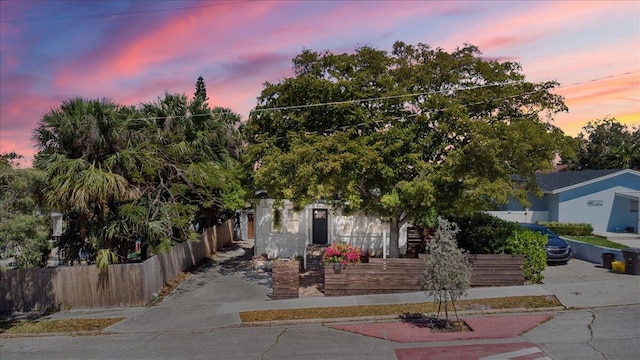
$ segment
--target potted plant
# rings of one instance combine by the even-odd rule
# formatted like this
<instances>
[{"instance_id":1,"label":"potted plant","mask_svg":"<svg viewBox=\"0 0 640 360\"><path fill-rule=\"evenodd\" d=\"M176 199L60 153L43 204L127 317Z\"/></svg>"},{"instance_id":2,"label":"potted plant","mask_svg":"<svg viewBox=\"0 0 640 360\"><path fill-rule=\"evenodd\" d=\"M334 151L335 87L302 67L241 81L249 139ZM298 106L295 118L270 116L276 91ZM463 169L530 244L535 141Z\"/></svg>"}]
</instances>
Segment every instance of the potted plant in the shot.
<instances>
[{"instance_id":1,"label":"potted plant","mask_svg":"<svg viewBox=\"0 0 640 360\"><path fill-rule=\"evenodd\" d=\"M342 267L349 263L356 263L360 261L361 251L357 246L353 246L344 242L337 242L328 247L325 251L323 255L323 263L326 267L327 264L333 264L335 271L340 271Z\"/></svg>"}]
</instances>

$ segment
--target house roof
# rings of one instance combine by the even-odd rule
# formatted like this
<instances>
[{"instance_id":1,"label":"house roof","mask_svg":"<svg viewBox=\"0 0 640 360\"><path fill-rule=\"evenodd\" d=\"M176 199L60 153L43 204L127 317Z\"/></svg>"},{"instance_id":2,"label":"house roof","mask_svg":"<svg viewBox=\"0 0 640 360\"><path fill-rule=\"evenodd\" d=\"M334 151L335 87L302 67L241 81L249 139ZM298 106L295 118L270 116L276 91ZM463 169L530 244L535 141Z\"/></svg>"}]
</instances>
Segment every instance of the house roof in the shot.
<instances>
[{"instance_id":1,"label":"house roof","mask_svg":"<svg viewBox=\"0 0 640 360\"><path fill-rule=\"evenodd\" d=\"M640 172L628 169L609 169L605 170L593 170L571 171L557 172L546 174L540 173L536 174L536 182L543 192L548 193L557 193L575 188L584 185L609 178L617 175L621 173L631 173L640 176Z\"/></svg>"}]
</instances>

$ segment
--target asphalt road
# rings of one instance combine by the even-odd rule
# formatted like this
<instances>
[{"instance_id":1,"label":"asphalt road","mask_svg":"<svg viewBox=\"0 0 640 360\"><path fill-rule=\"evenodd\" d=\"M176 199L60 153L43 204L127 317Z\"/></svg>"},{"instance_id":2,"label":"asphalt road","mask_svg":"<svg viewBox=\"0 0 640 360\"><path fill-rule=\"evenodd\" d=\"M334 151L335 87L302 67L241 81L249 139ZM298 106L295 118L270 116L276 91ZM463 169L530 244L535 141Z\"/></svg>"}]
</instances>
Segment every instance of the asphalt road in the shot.
<instances>
[{"instance_id":1,"label":"asphalt road","mask_svg":"<svg viewBox=\"0 0 640 360\"><path fill-rule=\"evenodd\" d=\"M599 359L636 360L640 351L640 305L634 305L584 310L555 312L553 319L518 337L507 339L480 340L439 343L395 343L387 340L368 337L335 330L322 324L258 327L235 325L209 329L189 330L169 330L157 332L116 333L93 336L47 336L20 338L1 338L0 343L0 356L3 360L18 359L250 359L394 359L426 358L419 355L430 354L429 359L453 359L478 358L481 350L483 355L491 354L510 353L508 345L519 345L520 350L536 348L550 359L578 359L582 360ZM442 348L449 348L445 354Z\"/></svg>"},{"instance_id":2,"label":"asphalt road","mask_svg":"<svg viewBox=\"0 0 640 360\"><path fill-rule=\"evenodd\" d=\"M551 320L521 335L512 338L419 343L401 343L335 330L328 324L316 323L274 326L248 326L240 324L237 312L224 310L231 304L269 302L270 280L268 274L252 272L249 255L241 248L219 255L218 262L196 274L156 307L88 312L83 317L124 316L128 318L99 335L83 336L62 335L14 338L0 337L0 359L243 359L457 359L534 359L600 359L635 360L640 358L640 276L613 274L592 264L572 260L568 265L548 268L543 289L557 295L564 304L575 309L547 313L554 316ZM52 317L59 318L79 315L61 312Z\"/></svg>"}]
</instances>

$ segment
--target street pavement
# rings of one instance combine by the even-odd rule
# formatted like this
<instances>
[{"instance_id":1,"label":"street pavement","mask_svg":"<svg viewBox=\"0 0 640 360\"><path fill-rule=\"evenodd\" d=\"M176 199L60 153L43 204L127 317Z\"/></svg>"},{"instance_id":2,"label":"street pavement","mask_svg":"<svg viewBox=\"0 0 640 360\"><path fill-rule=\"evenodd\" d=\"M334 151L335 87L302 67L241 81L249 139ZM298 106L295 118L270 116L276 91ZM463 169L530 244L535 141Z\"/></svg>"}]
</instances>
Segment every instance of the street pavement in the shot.
<instances>
[{"instance_id":1,"label":"street pavement","mask_svg":"<svg viewBox=\"0 0 640 360\"><path fill-rule=\"evenodd\" d=\"M14 338L0 338L0 359L110 359L115 358L152 359L333 359L337 358L350 359L477 359L503 353L503 357L567 359L637 359L640 352L640 276L614 273L597 265L574 259L566 265L549 266L544 272L545 281L538 285L469 289L467 299L533 295L555 295L567 310L547 309L541 312L517 314L462 314L462 318L503 324L494 329L505 331L528 316L538 316L528 331L522 329L515 333L463 339L448 339L421 337L419 332L409 343L389 339L390 329L399 322L388 319L366 321L346 320L336 323L321 322L275 323L265 326L249 326L241 324L239 311L420 302L431 300L421 293L334 297L307 297L285 300L270 300L270 274L255 272L252 267L249 242L241 242L237 248L222 253L210 264L196 273L156 306L140 308L64 311L49 315L51 319L94 317L125 317L122 321L106 329L101 336L49 336ZM363 330L345 329L355 323ZM376 327L381 329L377 337L370 334ZM508 322L496 317L512 316Z\"/></svg>"}]
</instances>

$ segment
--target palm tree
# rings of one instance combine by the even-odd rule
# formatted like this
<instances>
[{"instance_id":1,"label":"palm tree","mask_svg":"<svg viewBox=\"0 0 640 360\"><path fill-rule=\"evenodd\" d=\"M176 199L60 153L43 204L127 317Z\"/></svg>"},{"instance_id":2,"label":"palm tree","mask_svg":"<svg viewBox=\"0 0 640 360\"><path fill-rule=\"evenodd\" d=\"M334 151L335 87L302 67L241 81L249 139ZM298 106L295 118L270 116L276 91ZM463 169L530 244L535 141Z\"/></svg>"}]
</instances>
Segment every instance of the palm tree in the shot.
<instances>
[{"instance_id":1,"label":"palm tree","mask_svg":"<svg viewBox=\"0 0 640 360\"><path fill-rule=\"evenodd\" d=\"M47 185L43 190L44 199L49 208L56 209L67 213L70 223L63 240L66 246L68 258L75 258L77 247L93 246L110 248L114 247L102 232L105 221L118 203L129 201L139 197L138 190L126 177L135 165L127 136L131 133L128 120L132 113L127 109L108 100L87 100L79 98L74 98L63 102L59 108L52 109L44 115L34 133L33 138L39 151L35 164L47 173Z\"/></svg>"}]
</instances>

